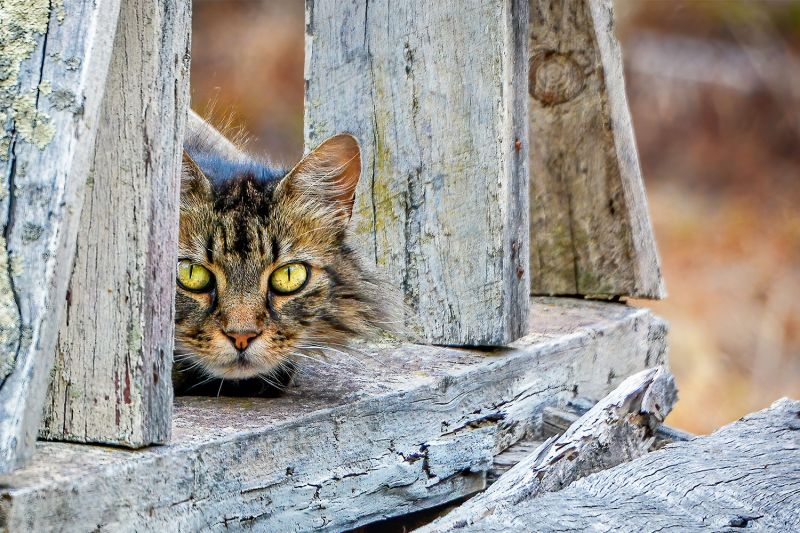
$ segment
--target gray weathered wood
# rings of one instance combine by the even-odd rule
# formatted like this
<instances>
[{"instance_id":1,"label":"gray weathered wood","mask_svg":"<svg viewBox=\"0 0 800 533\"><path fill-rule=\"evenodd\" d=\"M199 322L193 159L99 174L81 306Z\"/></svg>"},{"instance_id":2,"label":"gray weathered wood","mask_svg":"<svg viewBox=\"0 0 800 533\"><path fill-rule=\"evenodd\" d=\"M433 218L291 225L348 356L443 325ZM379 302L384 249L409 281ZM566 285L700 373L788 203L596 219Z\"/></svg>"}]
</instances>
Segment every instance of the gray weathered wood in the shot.
<instances>
[{"instance_id":1,"label":"gray weathered wood","mask_svg":"<svg viewBox=\"0 0 800 533\"><path fill-rule=\"evenodd\" d=\"M189 0L129 0L122 4L94 154L93 167L81 220L66 309L61 325L53 375L40 436L47 439L105 443L135 447L166 442L170 435L172 403L173 302L177 241L180 166L184 125L188 106L190 7Z\"/></svg>"},{"instance_id":2,"label":"gray weathered wood","mask_svg":"<svg viewBox=\"0 0 800 533\"><path fill-rule=\"evenodd\" d=\"M542 435L545 437L562 434L584 414L593 406L593 404L585 409L580 408L576 410L574 401L570 401L565 408L559 407L549 407L543 410L542 417ZM695 436L691 433L664 425L660 425L655 429L654 440L651 446L651 450L659 448L672 442L689 440ZM584 399L579 402L582 404L587 400Z\"/></svg>"},{"instance_id":3,"label":"gray weathered wood","mask_svg":"<svg viewBox=\"0 0 800 533\"><path fill-rule=\"evenodd\" d=\"M403 2L348 0L307 0L305 137L307 146L314 146L333 133L348 131L357 136L364 150L362 176L356 196L354 227L364 254L404 293L407 326L426 342L451 345L503 345L523 335L527 322L529 286L527 140L526 60L528 5L526 0L467 0L457 3L414 0Z\"/></svg>"},{"instance_id":4,"label":"gray weathered wood","mask_svg":"<svg viewBox=\"0 0 800 533\"><path fill-rule=\"evenodd\" d=\"M800 402L783 399L767 409L751 415L721 429L710 436L672 444L633 461L579 480L563 491L547 494L505 509L459 531L527 532L602 531L649 533L668 531L737 531L741 528L779 532L800 531L800 431Z\"/></svg>"},{"instance_id":5,"label":"gray weathered wood","mask_svg":"<svg viewBox=\"0 0 800 533\"><path fill-rule=\"evenodd\" d=\"M531 287L534 294L568 295L661 297L665 294L656 247L651 226L625 91L620 47L613 34L613 14L611 0L532 0L530 15L529 115L530 119Z\"/></svg>"},{"instance_id":6,"label":"gray weathered wood","mask_svg":"<svg viewBox=\"0 0 800 533\"><path fill-rule=\"evenodd\" d=\"M119 0L66 0L62 2L3 0L0 4L0 121L4 127L0 133L0 209L3 233L0 239L0 472L6 472L24 463L32 452L39 424L72 260L86 181L119 9Z\"/></svg>"},{"instance_id":7,"label":"gray weathered wood","mask_svg":"<svg viewBox=\"0 0 800 533\"><path fill-rule=\"evenodd\" d=\"M296 387L276 399L177 398L171 444L134 452L62 443L39 443L36 463L9 476L0 476L0 517L9 530L100 529L119 531L213 531L251 529L262 531L338 531L450 501L481 489L493 456L536 429L542 408L577 394L595 399L604 396L621 378L597 380L597 376L625 376L663 361L665 325L645 310L618 305L562 299L540 299L532 307L537 317L530 334L506 349L487 351L412 345L368 347L352 356L331 354L328 360L304 364Z\"/></svg>"},{"instance_id":8,"label":"gray weathered wood","mask_svg":"<svg viewBox=\"0 0 800 533\"><path fill-rule=\"evenodd\" d=\"M646 370L629 377L612 392L571 425L564 434L549 439L497 480L488 490L465 503L445 516L417 531L428 533L454 531L476 523L493 514L502 516L510 508L535 498L546 492L555 492L588 475L617 465L647 453L654 440L654 432L672 408L678 394L672 376L663 366Z\"/></svg>"}]
</instances>

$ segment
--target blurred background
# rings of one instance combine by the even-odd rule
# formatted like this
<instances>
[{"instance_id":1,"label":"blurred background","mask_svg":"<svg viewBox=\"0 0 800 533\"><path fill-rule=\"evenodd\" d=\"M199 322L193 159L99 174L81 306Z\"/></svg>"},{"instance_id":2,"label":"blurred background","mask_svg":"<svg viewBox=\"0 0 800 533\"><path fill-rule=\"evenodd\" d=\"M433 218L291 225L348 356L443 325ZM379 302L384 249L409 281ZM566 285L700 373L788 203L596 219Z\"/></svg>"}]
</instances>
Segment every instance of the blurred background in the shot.
<instances>
[{"instance_id":1,"label":"blurred background","mask_svg":"<svg viewBox=\"0 0 800 533\"><path fill-rule=\"evenodd\" d=\"M800 1L700 0L616 0L618 34L625 54L627 90L669 297L662 302L633 302L652 308L670 322L670 359L682 396L667 423L703 434L786 395L800 399ZM194 0L192 63L192 104L195 110L249 131L252 150L268 154L277 163L293 164L302 154L303 106L304 3L300 0Z\"/></svg>"}]
</instances>

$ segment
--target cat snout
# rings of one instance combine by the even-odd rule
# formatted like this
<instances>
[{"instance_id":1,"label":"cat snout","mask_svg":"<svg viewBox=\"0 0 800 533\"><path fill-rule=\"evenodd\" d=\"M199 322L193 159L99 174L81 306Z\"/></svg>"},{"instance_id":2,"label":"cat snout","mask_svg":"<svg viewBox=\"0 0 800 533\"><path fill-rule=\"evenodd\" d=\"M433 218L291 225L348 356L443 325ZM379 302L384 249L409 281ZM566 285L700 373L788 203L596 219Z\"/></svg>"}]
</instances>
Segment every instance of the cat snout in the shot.
<instances>
[{"instance_id":1,"label":"cat snout","mask_svg":"<svg viewBox=\"0 0 800 533\"><path fill-rule=\"evenodd\" d=\"M261 334L261 330L226 330L224 332L234 345L236 349L241 351L246 349L253 340Z\"/></svg>"}]
</instances>

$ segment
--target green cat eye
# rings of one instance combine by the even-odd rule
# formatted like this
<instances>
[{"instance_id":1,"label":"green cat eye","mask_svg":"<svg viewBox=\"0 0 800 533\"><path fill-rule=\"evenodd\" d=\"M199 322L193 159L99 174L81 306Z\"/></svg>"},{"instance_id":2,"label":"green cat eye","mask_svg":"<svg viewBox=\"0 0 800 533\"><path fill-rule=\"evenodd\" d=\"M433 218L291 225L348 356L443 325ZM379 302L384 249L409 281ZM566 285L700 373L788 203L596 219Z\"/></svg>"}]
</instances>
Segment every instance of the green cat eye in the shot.
<instances>
[{"instance_id":1,"label":"green cat eye","mask_svg":"<svg viewBox=\"0 0 800 533\"><path fill-rule=\"evenodd\" d=\"M305 284L308 278L308 269L306 265L302 263L291 263L282 266L273 271L270 276L269 283L272 290L279 294L286 295L294 293L300 290Z\"/></svg>"},{"instance_id":2,"label":"green cat eye","mask_svg":"<svg viewBox=\"0 0 800 533\"><path fill-rule=\"evenodd\" d=\"M214 276L208 269L201 265L192 262L184 259L178 261L177 270L177 280L179 285L186 290L194 292L204 292L213 288Z\"/></svg>"}]
</instances>

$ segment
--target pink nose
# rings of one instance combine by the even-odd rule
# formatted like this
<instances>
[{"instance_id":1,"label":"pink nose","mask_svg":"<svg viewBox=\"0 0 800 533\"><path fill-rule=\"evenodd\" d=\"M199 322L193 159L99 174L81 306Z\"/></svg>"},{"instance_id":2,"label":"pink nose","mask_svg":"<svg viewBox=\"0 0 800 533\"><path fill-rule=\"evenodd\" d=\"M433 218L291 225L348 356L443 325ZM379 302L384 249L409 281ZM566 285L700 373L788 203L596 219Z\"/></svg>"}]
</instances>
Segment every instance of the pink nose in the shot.
<instances>
[{"instance_id":1,"label":"pink nose","mask_svg":"<svg viewBox=\"0 0 800 533\"><path fill-rule=\"evenodd\" d=\"M247 348L252 340L253 339L260 335L261 331L225 331L226 336L230 338L235 347L239 350L243 350Z\"/></svg>"}]
</instances>

